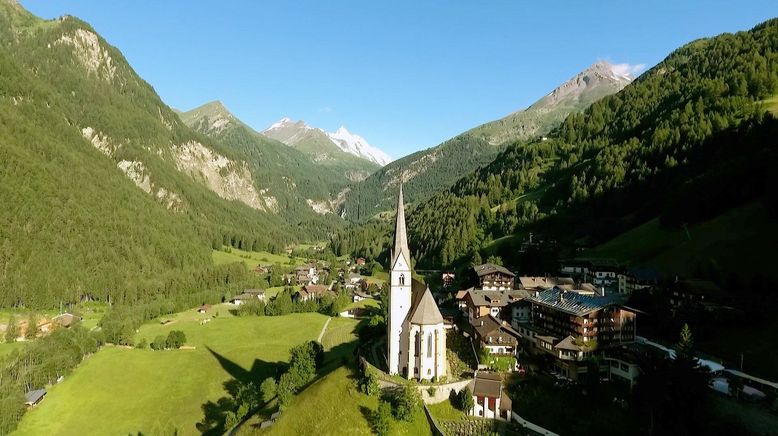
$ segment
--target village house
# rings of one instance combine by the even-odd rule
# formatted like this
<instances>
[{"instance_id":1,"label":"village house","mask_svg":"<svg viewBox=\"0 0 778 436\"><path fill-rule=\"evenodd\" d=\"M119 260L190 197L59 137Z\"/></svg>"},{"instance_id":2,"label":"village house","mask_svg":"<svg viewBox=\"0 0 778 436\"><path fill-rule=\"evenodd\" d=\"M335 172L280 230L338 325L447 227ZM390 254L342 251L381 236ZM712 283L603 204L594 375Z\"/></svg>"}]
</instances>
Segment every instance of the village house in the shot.
<instances>
[{"instance_id":1,"label":"village house","mask_svg":"<svg viewBox=\"0 0 778 436\"><path fill-rule=\"evenodd\" d=\"M353 302L357 302L369 299L374 299L374 297L368 293L361 290L355 290L352 299Z\"/></svg>"},{"instance_id":2,"label":"village house","mask_svg":"<svg viewBox=\"0 0 778 436\"><path fill-rule=\"evenodd\" d=\"M36 406L42 402L47 392L45 389L40 389L36 390L32 390L25 393L25 404L28 408L32 408Z\"/></svg>"},{"instance_id":3,"label":"village house","mask_svg":"<svg viewBox=\"0 0 778 436\"><path fill-rule=\"evenodd\" d=\"M500 320L491 315L487 315L476 319L471 322L476 339L478 340L482 349L488 350L490 354L497 355L508 355L515 356L518 351L520 334L509 325L506 321Z\"/></svg>"},{"instance_id":4,"label":"village house","mask_svg":"<svg viewBox=\"0 0 778 436\"><path fill-rule=\"evenodd\" d=\"M725 304L729 303L727 294L718 285L709 280L691 279L684 280L677 280L670 284L668 292L671 306L676 309L682 306L697 306L709 312L730 308Z\"/></svg>"},{"instance_id":5,"label":"village house","mask_svg":"<svg viewBox=\"0 0 778 436\"><path fill-rule=\"evenodd\" d=\"M335 295L327 286L313 284L309 284L304 286L299 290L292 296L293 301L299 302L303 302L308 301L313 299L318 300L328 295Z\"/></svg>"},{"instance_id":6,"label":"village house","mask_svg":"<svg viewBox=\"0 0 778 436\"><path fill-rule=\"evenodd\" d=\"M477 371L473 380L468 387L472 391L474 408L469 413L470 415L480 417L491 419L499 419L510 420L512 411L512 402L504 389L502 379L499 374L489 372Z\"/></svg>"},{"instance_id":7,"label":"village house","mask_svg":"<svg viewBox=\"0 0 778 436\"><path fill-rule=\"evenodd\" d=\"M464 302L460 306L468 316L468 320L472 322L474 319L489 315L493 316L500 319L510 320L511 314L508 306L512 303L521 300L529 295L528 291L520 290L505 290L501 291L485 290L470 288L457 294L458 302Z\"/></svg>"},{"instance_id":8,"label":"village house","mask_svg":"<svg viewBox=\"0 0 778 436\"><path fill-rule=\"evenodd\" d=\"M212 306L209 304L204 304L198 309L198 313L204 314L208 312L211 308Z\"/></svg>"},{"instance_id":9,"label":"village house","mask_svg":"<svg viewBox=\"0 0 778 436\"><path fill-rule=\"evenodd\" d=\"M519 276L519 288L529 291L541 291L555 286L564 287L568 286L572 288L575 284L575 281L570 277L558 277L536 276Z\"/></svg>"},{"instance_id":10,"label":"village house","mask_svg":"<svg viewBox=\"0 0 778 436\"><path fill-rule=\"evenodd\" d=\"M69 328L74 325L78 322L81 321L81 317L79 317L70 313L63 313L52 318L52 322L60 326L60 327Z\"/></svg>"},{"instance_id":11,"label":"village house","mask_svg":"<svg viewBox=\"0 0 778 436\"><path fill-rule=\"evenodd\" d=\"M346 283L346 287L350 289L359 288L360 288L363 280L363 278L360 274L356 273L349 273L348 277L348 281Z\"/></svg>"},{"instance_id":12,"label":"village house","mask_svg":"<svg viewBox=\"0 0 778 436\"><path fill-rule=\"evenodd\" d=\"M446 288L450 287L453 283L455 279L455 274L452 272L443 272L441 276L442 283L444 288Z\"/></svg>"},{"instance_id":13,"label":"village house","mask_svg":"<svg viewBox=\"0 0 778 436\"><path fill-rule=\"evenodd\" d=\"M579 373L586 372L586 364L582 362L590 356L601 355L610 348L634 342L636 333L636 311L623 306L613 299L608 297L584 295L555 287L530 295L522 304L531 304L531 314L527 323L526 312L520 312L523 318L513 320L513 325L523 339L531 343L536 350L550 354L556 358L555 364L560 372L566 376L575 379Z\"/></svg>"},{"instance_id":14,"label":"village house","mask_svg":"<svg viewBox=\"0 0 778 436\"><path fill-rule=\"evenodd\" d=\"M355 260L355 264L359 266L364 266L366 263L365 258L360 257Z\"/></svg>"},{"instance_id":15,"label":"village house","mask_svg":"<svg viewBox=\"0 0 778 436\"><path fill-rule=\"evenodd\" d=\"M510 290L514 288L514 282L515 274L503 266L488 263L473 267L474 271L478 278L479 282L479 288L485 290L501 291L506 290Z\"/></svg>"},{"instance_id":16,"label":"village house","mask_svg":"<svg viewBox=\"0 0 778 436\"><path fill-rule=\"evenodd\" d=\"M269 265L265 265L259 264L254 268L254 272L259 275L261 275L268 274L271 270L271 266Z\"/></svg>"},{"instance_id":17,"label":"village house","mask_svg":"<svg viewBox=\"0 0 778 436\"><path fill-rule=\"evenodd\" d=\"M568 275L581 282L588 282L592 283L598 288L605 288L607 292L612 292L627 293L627 279L628 273L612 259L591 259L589 260L570 260L563 262L561 269L562 274ZM619 289L619 274L626 276L622 280L624 285L623 292Z\"/></svg>"},{"instance_id":18,"label":"village house","mask_svg":"<svg viewBox=\"0 0 778 436\"><path fill-rule=\"evenodd\" d=\"M297 266L294 271L294 278L298 285L302 285L313 284L317 284L319 280L319 273L315 264L311 263L305 265Z\"/></svg>"},{"instance_id":19,"label":"village house","mask_svg":"<svg viewBox=\"0 0 778 436\"><path fill-rule=\"evenodd\" d=\"M261 289L246 289L240 294L233 297L230 301L233 304L238 305L243 304L248 302L261 301L265 301L265 290Z\"/></svg>"}]
</instances>

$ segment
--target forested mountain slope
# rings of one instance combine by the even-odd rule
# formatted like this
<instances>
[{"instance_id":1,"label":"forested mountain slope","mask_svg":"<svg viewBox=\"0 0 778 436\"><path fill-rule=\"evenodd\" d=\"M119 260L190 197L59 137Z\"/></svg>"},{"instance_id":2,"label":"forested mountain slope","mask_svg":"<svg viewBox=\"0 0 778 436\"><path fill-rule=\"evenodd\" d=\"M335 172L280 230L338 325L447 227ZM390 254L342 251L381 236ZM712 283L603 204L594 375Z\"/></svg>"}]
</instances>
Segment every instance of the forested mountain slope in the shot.
<instances>
[{"instance_id":1,"label":"forested mountain slope","mask_svg":"<svg viewBox=\"0 0 778 436\"><path fill-rule=\"evenodd\" d=\"M409 230L423 264L441 263L447 265L467 261L497 238L530 229L548 234L570 248L576 244L593 245L658 216L663 226L676 227L706 220L746 202L759 201L775 212L775 177L770 169L776 162L776 122L763 102L778 91L778 20L773 19L747 31L694 41L678 49L617 94L601 99L582 113L570 115L548 140L513 144L487 166L458 181L450 190L435 196L409 215Z\"/></svg>"},{"instance_id":2,"label":"forested mountain slope","mask_svg":"<svg viewBox=\"0 0 778 436\"><path fill-rule=\"evenodd\" d=\"M313 161L310 156L294 148L260 134L233 115L218 100L180 114L182 121L195 130L209 136L239 155L248 165L258 186L266 186L277 200L281 214L291 220L312 220L317 222L318 228L310 229L317 232L317 238L326 237L327 224L325 220L311 215L333 213L336 200L346 188L350 181L345 174L328 165L322 165ZM329 223L341 224L341 220L330 217Z\"/></svg>"},{"instance_id":3,"label":"forested mountain slope","mask_svg":"<svg viewBox=\"0 0 778 436\"><path fill-rule=\"evenodd\" d=\"M352 221L362 221L391 208L396 197L401 173L404 179L404 191L407 201L412 202L423 200L451 186L455 181L478 168L487 164L511 141L525 141L546 134L561 123L568 114L581 111L600 98L617 92L632 81L632 77L616 74L614 66L602 61L596 63L564 83L526 109L513 113L502 119L488 123L463 133L435 147L417 152L386 165L351 190L343 207L345 217Z\"/></svg>"},{"instance_id":4,"label":"forested mountain slope","mask_svg":"<svg viewBox=\"0 0 778 436\"><path fill-rule=\"evenodd\" d=\"M279 213L281 205L269 187L257 183L250 167L238 153L186 127L179 118L132 69L120 52L99 37L88 24L70 16L46 21L33 16L12 0L1 0L0 9L0 205L0 306L19 304L30 306L54 305L88 296L116 301L133 300L144 294L179 291L210 274L210 248L225 243L251 248L278 250L300 237L305 228L291 227Z\"/></svg>"}]
</instances>

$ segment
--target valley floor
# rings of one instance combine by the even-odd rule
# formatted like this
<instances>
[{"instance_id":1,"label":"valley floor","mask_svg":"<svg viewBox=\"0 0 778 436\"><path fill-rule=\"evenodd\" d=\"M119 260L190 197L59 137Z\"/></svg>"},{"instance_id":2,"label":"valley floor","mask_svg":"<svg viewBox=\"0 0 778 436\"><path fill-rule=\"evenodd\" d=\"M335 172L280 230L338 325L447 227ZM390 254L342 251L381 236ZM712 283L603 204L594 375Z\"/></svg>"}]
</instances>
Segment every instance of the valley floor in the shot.
<instances>
[{"instance_id":1,"label":"valley floor","mask_svg":"<svg viewBox=\"0 0 778 436\"><path fill-rule=\"evenodd\" d=\"M318 337L327 319L324 315L308 313L274 317L232 317L226 305L217 305L208 316L191 310L163 318L171 321L164 325L158 321L145 324L139 329L136 339L149 341L172 330L185 331L188 349L158 351L108 346L88 358L63 382L52 387L42 404L25 415L16 433L20 435L85 435L124 434L171 434L194 435L200 433L194 425L203 418L203 405L226 395L223 383L233 378L243 381L263 379L276 373L278 366L288 360L288 351L293 346ZM200 324L203 319L210 318L213 313L218 314L208 324Z\"/></svg>"}]
</instances>

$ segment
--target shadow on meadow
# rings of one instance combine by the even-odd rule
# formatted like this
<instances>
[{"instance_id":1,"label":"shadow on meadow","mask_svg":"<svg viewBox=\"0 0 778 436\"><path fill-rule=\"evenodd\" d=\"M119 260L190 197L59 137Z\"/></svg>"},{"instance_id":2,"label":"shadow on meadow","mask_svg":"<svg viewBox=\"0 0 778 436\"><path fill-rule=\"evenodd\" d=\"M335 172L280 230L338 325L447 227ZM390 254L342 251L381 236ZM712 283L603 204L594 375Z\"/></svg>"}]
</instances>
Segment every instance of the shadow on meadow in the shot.
<instances>
[{"instance_id":1,"label":"shadow on meadow","mask_svg":"<svg viewBox=\"0 0 778 436\"><path fill-rule=\"evenodd\" d=\"M206 347L211 354L232 378L224 382L224 387L228 395L222 397L215 401L208 401L202 405L203 419L195 425L202 435L221 435L226 431L247 421L251 416L268 408L274 398L261 399L260 384L268 378L279 379L282 374L288 370L289 366L288 362L267 362L256 358L249 370L210 348ZM298 389L301 392L339 367L345 365L353 367L356 360L356 340L348 343L340 344L325 352L320 367L317 371L314 379ZM253 424L252 427L258 428L260 424Z\"/></svg>"},{"instance_id":2,"label":"shadow on meadow","mask_svg":"<svg viewBox=\"0 0 778 436\"><path fill-rule=\"evenodd\" d=\"M232 378L224 382L223 386L228 394L215 401L208 401L201 406L204 415L202 420L196 424L197 429L204 435L222 435L226 429L236 424L238 414L245 414L259 405L259 384L268 377L276 378L285 371L288 365L284 362L267 362L256 358L248 371L235 362L220 354L209 347L206 347L211 354L218 361L222 367Z\"/></svg>"}]
</instances>

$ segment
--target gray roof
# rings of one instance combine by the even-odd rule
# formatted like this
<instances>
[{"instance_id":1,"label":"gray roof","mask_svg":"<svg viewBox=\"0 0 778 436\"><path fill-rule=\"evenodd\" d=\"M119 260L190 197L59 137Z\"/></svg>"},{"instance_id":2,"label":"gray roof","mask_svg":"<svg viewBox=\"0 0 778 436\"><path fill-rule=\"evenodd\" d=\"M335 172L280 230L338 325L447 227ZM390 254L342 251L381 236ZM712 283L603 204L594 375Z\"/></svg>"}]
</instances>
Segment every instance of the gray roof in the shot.
<instances>
[{"instance_id":1,"label":"gray roof","mask_svg":"<svg viewBox=\"0 0 778 436\"><path fill-rule=\"evenodd\" d=\"M572 351L581 351L582 347L575 345L573 336L568 336L555 345L554 348Z\"/></svg>"},{"instance_id":2,"label":"gray roof","mask_svg":"<svg viewBox=\"0 0 778 436\"><path fill-rule=\"evenodd\" d=\"M471 288L467 291L475 306L503 307L513 302L529 297L530 294L524 290L508 290L498 291L484 290Z\"/></svg>"},{"instance_id":3,"label":"gray roof","mask_svg":"<svg viewBox=\"0 0 778 436\"><path fill-rule=\"evenodd\" d=\"M479 277L490 274L498 272L512 277L516 275L506 268L502 266L489 263L480 265L474 266L474 270Z\"/></svg>"},{"instance_id":4,"label":"gray roof","mask_svg":"<svg viewBox=\"0 0 778 436\"><path fill-rule=\"evenodd\" d=\"M581 316L604 308L615 303L614 298L604 297L596 295L584 295L573 292L567 292L561 289L554 287L537 293L536 295L530 295L528 298L531 302L556 309L574 315Z\"/></svg>"},{"instance_id":5,"label":"gray roof","mask_svg":"<svg viewBox=\"0 0 778 436\"><path fill-rule=\"evenodd\" d=\"M40 389L36 390L28 391L25 395L25 403L28 404L33 404L39 401L42 397L46 395L46 390L44 389Z\"/></svg>"},{"instance_id":6,"label":"gray roof","mask_svg":"<svg viewBox=\"0 0 778 436\"><path fill-rule=\"evenodd\" d=\"M416 305L412 306L412 312L410 317L410 321L412 324L425 325L433 325L443 323L443 318L435 301L428 287L427 287Z\"/></svg>"},{"instance_id":7,"label":"gray roof","mask_svg":"<svg viewBox=\"0 0 778 436\"><path fill-rule=\"evenodd\" d=\"M397 210L394 247L392 254L392 262L390 266L393 266L397 259L401 254L404 255L406 261L409 267L411 262L410 251L408 247L404 208L404 202L402 181L401 181L399 190Z\"/></svg>"}]
</instances>

